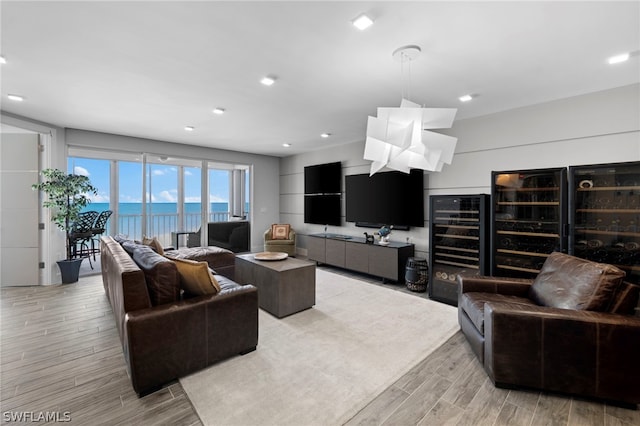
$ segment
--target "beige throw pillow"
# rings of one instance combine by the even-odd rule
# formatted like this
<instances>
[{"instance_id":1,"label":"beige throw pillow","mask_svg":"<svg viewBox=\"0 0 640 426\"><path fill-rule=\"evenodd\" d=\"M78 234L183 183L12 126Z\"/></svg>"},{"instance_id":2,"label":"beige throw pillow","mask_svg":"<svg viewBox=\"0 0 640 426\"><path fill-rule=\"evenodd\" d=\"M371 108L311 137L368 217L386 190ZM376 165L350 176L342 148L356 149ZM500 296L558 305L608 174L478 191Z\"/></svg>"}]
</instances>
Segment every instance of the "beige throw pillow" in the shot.
<instances>
[{"instance_id":1,"label":"beige throw pillow","mask_svg":"<svg viewBox=\"0 0 640 426\"><path fill-rule=\"evenodd\" d=\"M285 240L289 239L290 224L272 224L272 238L275 240Z\"/></svg>"},{"instance_id":2,"label":"beige throw pillow","mask_svg":"<svg viewBox=\"0 0 640 426\"><path fill-rule=\"evenodd\" d=\"M164 255L164 250L161 244L157 238L155 237L151 238L143 237L143 239L142 243L150 247L157 253L161 255Z\"/></svg>"},{"instance_id":3,"label":"beige throw pillow","mask_svg":"<svg viewBox=\"0 0 640 426\"><path fill-rule=\"evenodd\" d=\"M171 259L176 264L180 278L180 282L183 289L186 293L193 295L198 295L215 294L219 292L220 288L219 284L205 261L201 262L183 259Z\"/></svg>"}]
</instances>

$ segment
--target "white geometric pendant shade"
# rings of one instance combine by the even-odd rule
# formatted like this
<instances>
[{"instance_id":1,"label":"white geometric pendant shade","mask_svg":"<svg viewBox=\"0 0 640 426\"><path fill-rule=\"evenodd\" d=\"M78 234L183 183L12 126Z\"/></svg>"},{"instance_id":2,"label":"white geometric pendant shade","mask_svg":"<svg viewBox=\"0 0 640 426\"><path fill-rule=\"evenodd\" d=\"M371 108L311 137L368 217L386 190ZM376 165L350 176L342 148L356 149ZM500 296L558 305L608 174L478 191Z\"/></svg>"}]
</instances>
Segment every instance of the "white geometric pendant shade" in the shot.
<instances>
[{"instance_id":1,"label":"white geometric pendant shade","mask_svg":"<svg viewBox=\"0 0 640 426\"><path fill-rule=\"evenodd\" d=\"M418 105L403 98L400 108L377 108L377 117L368 116L367 131L365 145L364 159L372 161L370 175L374 174L385 167L407 173L413 168L422 169L428 171L441 171L444 164L451 164L457 142L457 138L430 131L429 129L451 128L457 109L451 108L422 108Z\"/></svg>"}]
</instances>

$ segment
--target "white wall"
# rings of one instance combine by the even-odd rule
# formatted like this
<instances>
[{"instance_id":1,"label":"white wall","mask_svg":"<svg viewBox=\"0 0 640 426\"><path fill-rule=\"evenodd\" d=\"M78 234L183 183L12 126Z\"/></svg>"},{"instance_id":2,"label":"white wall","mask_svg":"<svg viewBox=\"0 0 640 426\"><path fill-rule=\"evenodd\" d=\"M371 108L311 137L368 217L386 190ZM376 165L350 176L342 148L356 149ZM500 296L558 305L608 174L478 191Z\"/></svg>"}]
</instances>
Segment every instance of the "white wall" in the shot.
<instances>
[{"instance_id":1,"label":"white wall","mask_svg":"<svg viewBox=\"0 0 640 426\"><path fill-rule=\"evenodd\" d=\"M507 111L476 118L457 121L446 133L459 138L452 165L444 167L443 172L425 174L425 217L428 217L428 196L436 194L467 194L490 193L491 170L529 169L615 162L640 161L640 84L618 88ZM306 253L305 234L322 232L322 226L304 224L303 185L304 166L341 160L344 175L368 172L369 162L363 160L364 140L346 146L326 148L315 152L287 157L280 160L280 222L291 224L301 235L298 246L301 253ZM413 228L409 231L393 231L391 240L404 241L408 238L416 245L416 256L428 257L428 219L424 228ZM343 198L343 227L334 227L330 231L356 236L367 230L344 222L344 202Z\"/></svg>"},{"instance_id":2,"label":"white wall","mask_svg":"<svg viewBox=\"0 0 640 426\"><path fill-rule=\"evenodd\" d=\"M277 223L279 216L278 194L280 193L279 184L279 158L269 156L249 154L238 152L145 139L73 129L66 129L66 141L68 146L104 149L138 153L150 153L171 156L215 161L252 166L251 173L252 184L251 215L251 251L263 251L263 232L273 223Z\"/></svg>"}]
</instances>

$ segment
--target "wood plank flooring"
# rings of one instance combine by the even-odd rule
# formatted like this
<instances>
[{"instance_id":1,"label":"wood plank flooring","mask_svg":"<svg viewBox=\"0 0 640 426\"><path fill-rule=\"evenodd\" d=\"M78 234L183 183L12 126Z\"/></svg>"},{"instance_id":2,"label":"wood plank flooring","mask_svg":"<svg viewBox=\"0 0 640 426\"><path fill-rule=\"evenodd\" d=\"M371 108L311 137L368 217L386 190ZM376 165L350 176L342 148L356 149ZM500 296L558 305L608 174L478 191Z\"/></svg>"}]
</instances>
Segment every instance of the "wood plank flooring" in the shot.
<instances>
[{"instance_id":1,"label":"wood plank flooring","mask_svg":"<svg viewBox=\"0 0 640 426\"><path fill-rule=\"evenodd\" d=\"M56 412L62 418L67 412L72 424L85 425L201 425L200 421L180 384L176 382L144 398L138 398L131 388L119 338L109 304L105 297L100 275L82 277L79 283L60 286L1 288L0 293L1 322L0 327L0 422L10 424L34 424L30 422L9 422L7 416L28 412L34 414ZM610 426L640 425L640 412L593 402L541 393L498 389L494 387L471 352L461 333L458 333L383 392L346 424L353 425L596 425ZM333 272L343 273L382 286L378 279L328 267ZM404 286L384 284L387 288L408 292ZM411 293L419 297L426 297L425 293Z\"/></svg>"},{"instance_id":2,"label":"wood plank flooring","mask_svg":"<svg viewBox=\"0 0 640 426\"><path fill-rule=\"evenodd\" d=\"M40 416L57 413L59 419L70 418L72 424L85 425L120 425L143 424L202 425L180 384L176 382L144 398L138 398L132 389L110 305L105 296L100 274L82 278L78 283L53 286L2 288L0 296L1 317L0 390L1 423L9 423L11 416L29 415ZM10 424L34 424L28 421L11 421Z\"/></svg>"}]
</instances>

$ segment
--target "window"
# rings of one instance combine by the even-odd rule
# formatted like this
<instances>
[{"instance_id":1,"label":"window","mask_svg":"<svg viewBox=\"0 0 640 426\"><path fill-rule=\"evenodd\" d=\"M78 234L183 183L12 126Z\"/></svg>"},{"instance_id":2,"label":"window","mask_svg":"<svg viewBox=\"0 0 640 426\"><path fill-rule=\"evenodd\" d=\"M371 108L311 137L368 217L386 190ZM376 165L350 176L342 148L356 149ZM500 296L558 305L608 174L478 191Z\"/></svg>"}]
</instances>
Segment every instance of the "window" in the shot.
<instances>
[{"instance_id":1,"label":"window","mask_svg":"<svg viewBox=\"0 0 640 426\"><path fill-rule=\"evenodd\" d=\"M145 236L158 238L164 246L175 245L174 233L178 231L197 232L201 227L203 213L209 218L204 222L223 221L248 217L250 195L248 175L249 166L213 162L156 155L102 151L71 147L69 151L68 169L89 176L93 185L98 188L98 195L92 198L92 202L87 209L100 211L110 209L114 212L107 230L108 235L121 234L131 239L140 240ZM203 181L203 165L208 172ZM185 245L184 239L179 245Z\"/></svg>"}]
</instances>

